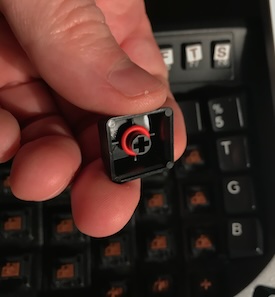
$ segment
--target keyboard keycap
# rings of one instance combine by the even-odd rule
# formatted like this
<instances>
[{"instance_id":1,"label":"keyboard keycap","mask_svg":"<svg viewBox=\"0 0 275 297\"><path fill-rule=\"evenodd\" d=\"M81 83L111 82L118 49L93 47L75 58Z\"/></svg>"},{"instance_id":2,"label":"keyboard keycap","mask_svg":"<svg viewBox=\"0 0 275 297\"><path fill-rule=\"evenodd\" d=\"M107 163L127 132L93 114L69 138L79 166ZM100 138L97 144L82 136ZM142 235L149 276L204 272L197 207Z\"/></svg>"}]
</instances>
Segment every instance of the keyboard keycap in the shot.
<instances>
[{"instance_id":1,"label":"keyboard keycap","mask_svg":"<svg viewBox=\"0 0 275 297\"><path fill-rule=\"evenodd\" d=\"M173 279L171 275L158 275L151 278L150 279L148 291L148 296L161 296L165 297L172 296L175 294Z\"/></svg>"},{"instance_id":2,"label":"keyboard keycap","mask_svg":"<svg viewBox=\"0 0 275 297\"><path fill-rule=\"evenodd\" d=\"M39 234L38 223L36 219L38 208L25 207L16 209L9 208L5 211L0 211L0 245L6 245L4 246L12 245L16 244L22 247L27 245L31 245L41 243L41 239Z\"/></svg>"},{"instance_id":3,"label":"keyboard keycap","mask_svg":"<svg viewBox=\"0 0 275 297\"><path fill-rule=\"evenodd\" d=\"M100 242L100 267L103 269L119 268L124 267L128 267L130 266L132 261L130 251L130 245L131 245L129 237L126 235L122 236L115 236L109 239L104 240Z\"/></svg>"},{"instance_id":4,"label":"keyboard keycap","mask_svg":"<svg viewBox=\"0 0 275 297\"><path fill-rule=\"evenodd\" d=\"M217 252L216 251L217 247L216 246L216 240L211 231L205 230L195 230L191 232L190 238L191 248L191 252L194 257L206 257L212 255Z\"/></svg>"},{"instance_id":5,"label":"keyboard keycap","mask_svg":"<svg viewBox=\"0 0 275 297\"><path fill-rule=\"evenodd\" d=\"M230 97L221 98L209 101L209 109L212 125L213 130L216 132L223 131L223 132L232 131L236 131L242 129L246 126L246 121L244 116L243 107L243 102L241 96L234 96Z\"/></svg>"},{"instance_id":6,"label":"keyboard keycap","mask_svg":"<svg viewBox=\"0 0 275 297\"><path fill-rule=\"evenodd\" d=\"M20 296L20 292L28 292L28 294L38 289L42 289L39 286L41 275L41 270L38 270L37 264L34 256L29 254L21 254L23 255L0 256L0 296L5 296L4 293L10 293L14 296ZM37 284L35 281L36 278Z\"/></svg>"},{"instance_id":7,"label":"keyboard keycap","mask_svg":"<svg viewBox=\"0 0 275 297\"><path fill-rule=\"evenodd\" d=\"M223 171L235 171L242 170L246 169L250 167L250 162L248 153L247 140L245 137L239 136L230 137L226 138L218 139L217 144L217 148L219 160L220 169Z\"/></svg>"},{"instance_id":8,"label":"keyboard keycap","mask_svg":"<svg viewBox=\"0 0 275 297\"><path fill-rule=\"evenodd\" d=\"M57 245L63 244L64 245L80 244L83 243L88 240L88 237L81 233L76 227L73 220L72 214L69 212L57 212L52 214L51 221L50 221L52 226L50 231L49 238L52 244Z\"/></svg>"},{"instance_id":9,"label":"keyboard keycap","mask_svg":"<svg viewBox=\"0 0 275 297\"><path fill-rule=\"evenodd\" d=\"M222 277L221 278L220 272L216 272L216 273L206 271L208 272L199 272L196 276L196 274L192 275L191 280L191 295L189 296L196 297L221 297L221 296L225 297L227 296Z\"/></svg>"},{"instance_id":10,"label":"keyboard keycap","mask_svg":"<svg viewBox=\"0 0 275 297\"><path fill-rule=\"evenodd\" d=\"M147 236L147 260L150 261L157 262L161 262L166 261L172 258L175 254L175 248L173 234L170 232L165 230L163 231L157 231L153 232Z\"/></svg>"},{"instance_id":11,"label":"keyboard keycap","mask_svg":"<svg viewBox=\"0 0 275 297\"><path fill-rule=\"evenodd\" d=\"M223 192L225 207L226 212L230 214L235 214L250 213L256 211L256 204L254 192L252 182L250 177L246 176L237 176L233 177L223 178Z\"/></svg>"},{"instance_id":12,"label":"keyboard keycap","mask_svg":"<svg viewBox=\"0 0 275 297\"><path fill-rule=\"evenodd\" d=\"M231 258L255 256L263 254L263 236L261 227L259 222L257 219L243 218L238 219L233 219L229 220L228 227L228 245L229 253Z\"/></svg>"},{"instance_id":13,"label":"keyboard keycap","mask_svg":"<svg viewBox=\"0 0 275 297\"><path fill-rule=\"evenodd\" d=\"M192 171L201 169L205 164L205 160L202 148L199 146L195 145L189 146L188 145L183 155L180 160L181 164L186 171Z\"/></svg>"},{"instance_id":14,"label":"keyboard keycap","mask_svg":"<svg viewBox=\"0 0 275 297\"><path fill-rule=\"evenodd\" d=\"M185 192L185 198L187 207L190 212L198 213L205 212L209 211L210 210L212 206L211 204L209 192L205 187L201 186L187 186Z\"/></svg>"},{"instance_id":15,"label":"keyboard keycap","mask_svg":"<svg viewBox=\"0 0 275 297\"><path fill-rule=\"evenodd\" d=\"M51 273L50 287L55 290L72 289L76 289L83 288L88 286L90 282L89 278L90 278L89 270L88 266L90 265L87 261L85 253L81 253L70 256L55 256L52 262Z\"/></svg>"}]
</instances>

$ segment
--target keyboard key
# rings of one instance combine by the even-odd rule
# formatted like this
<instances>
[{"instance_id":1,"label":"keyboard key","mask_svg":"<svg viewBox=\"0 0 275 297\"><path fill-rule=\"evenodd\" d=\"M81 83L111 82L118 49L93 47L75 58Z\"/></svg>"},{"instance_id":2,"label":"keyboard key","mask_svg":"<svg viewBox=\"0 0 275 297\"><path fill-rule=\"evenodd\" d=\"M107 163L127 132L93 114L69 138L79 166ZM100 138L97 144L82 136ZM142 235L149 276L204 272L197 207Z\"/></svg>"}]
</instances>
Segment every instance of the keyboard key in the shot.
<instances>
[{"instance_id":1,"label":"keyboard key","mask_svg":"<svg viewBox=\"0 0 275 297\"><path fill-rule=\"evenodd\" d=\"M163 58L163 60L168 70L170 70L171 69L173 64L174 64L174 53L173 49L171 45L161 45L160 48L160 52Z\"/></svg>"},{"instance_id":2,"label":"keyboard key","mask_svg":"<svg viewBox=\"0 0 275 297\"><path fill-rule=\"evenodd\" d=\"M5 245L14 244L19 244L22 246L33 242L38 241L37 234L38 230L34 230L37 226L34 219L33 212L37 209L26 208L15 210L0 211L0 243Z\"/></svg>"},{"instance_id":3,"label":"keyboard key","mask_svg":"<svg viewBox=\"0 0 275 297\"><path fill-rule=\"evenodd\" d=\"M191 232L190 238L191 242L191 251L193 256L196 257L203 257L208 256L215 253L216 251L216 240L213 235L213 232L209 232L208 230L196 230Z\"/></svg>"},{"instance_id":4,"label":"keyboard key","mask_svg":"<svg viewBox=\"0 0 275 297\"><path fill-rule=\"evenodd\" d=\"M72 215L70 212L56 212L58 213L53 213L52 216L51 222L52 226L50 234L50 239L53 244L62 244L69 245L83 243L87 241L88 237L81 233L76 227L73 220Z\"/></svg>"},{"instance_id":5,"label":"keyboard key","mask_svg":"<svg viewBox=\"0 0 275 297\"><path fill-rule=\"evenodd\" d=\"M209 109L212 125L213 130L217 132L221 131L225 132L226 131L234 131L242 129L246 126L246 121L243 110L243 100L240 96L230 97L221 98L209 101Z\"/></svg>"},{"instance_id":6,"label":"keyboard key","mask_svg":"<svg viewBox=\"0 0 275 297\"><path fill-rule=\"evenodd\" d=\"M185 170L190 171L201 169L205 164L205 161L201 146L191 145L193 146L187 146L187 147L183 155L180 160L181 165L183 166Z\"/></svg>"},{"instance_id":7,"label":"keyboard key","mask_svg":"<svg viewBox=\"0 0 275 297\"><path fill-rule=\"evenodd\" d=\"M235 171L242 170L246 169L250 167L250 162L248 154L247 139L241 136L230 137L226 138L218 139L217 144L217 148L219 160L220 169L224 171Z\"/></svg>"},{"instance_id":8,"label":"keyboard key","mask_svg":"<svg viewBox=\"0 0 275 297\"><path fill-rule=\"evenodd\" d=\"M230 41L216 41L212 43L213 53L213 57L212 64L213 68L219 69L230 68L232 65L232 56L231 52L232 50L232 46Z\"/></svg>"},{"instance_id":9,"label":"keyboard key","mask_svg":"<svg viewBox=\"0 0 275 297\"><path fill-rule=\"evenodd\" d=\"M155 261L160 262L168 260L174 256L175 254L175 250L174 239L172 233L168 231L157 231L153 232L147 236L147 260L155 262Z\"/></svg>"},{"instance_id":10,"label":"keyboard key","mask_svg":"<svg viewBox=\"0 0 275 297\"><path fill-rule=\"evenodd\" d=\"M151 190L147 190L142 196L143 202L144 200L145 211L147 215L165 215L170 214L172 210L172 206L168 200L167 194L165 193L163 189L153 189Z\"/></svg>"},{"instance_id":11,"label":"keyboard key","mask_svg":"<svg viewBox=\"0 0 275 297\"><path fill-rule=\"evenodd\" d=\"M181 109L184 115L184 119L187 133L188 135L193 134L195 134L203 131L203 127L201 115L201 108L199 102L195 101L184 101L182 102L178 102Z\"/></svg>"},{"instance_id":12,"label":"keyboard key","mask_svg":"<svg viewBox=\"0 0 275 297\"><path fill-rule=\"evenodd\" d=\"M148 296L173 296L175 291L174 289L174 285L172 276L170 275L158 275L156 276L151 278L149 285L148 292Z\"/></svg>"},{"instance_id":13,"label":"keyboard key","mask_svg":"<svg viewBox=\"0 0 275 297\"><path fill-rule=\"evenodd\" d=\"M220 273L206 272L201 272L197 275L193 275L191 278L191 296L194 297L218 297L223 296L223 297L227 296L226 291L224 287L223 281L221 278Z\"/></svg>"},{"instance_id":14,"label":"keyboard key","mask_svg":"<svg viewBox=\"0 0 275 297\"><path fill-rule=\"evenodd\" d=\"M199 43L188 44L184 44L183 47L183 68L189 70L197 70L201 68L203 59L203 53L202 44L198 42Z\"/></svg>"},{"instance_id":15,"label":"keyboard key","mask_svg":"<svg viewBox=\"0 0 275 297\"><path fill-rule=\"evenodd\" d=\"M86 259L85 254L78 254L71 256L66 256L62 257L62 256L54 258L52 264L51 279L50 283L52 289L73 289L87 287L89 284L89 278L90 278L88 266L89 264Z\"/></svg>"},{"instance_id":16,"label":"keyboard key","mask_svg":"<svg viewBox=\"0 0 275 297\"><path fill-rule=\"evenodd\" d=\"M238 219L233 219L229 220L228 227L228 245L229 253L231 258L244 257L255 256L263 254L263 236L261 227L259 222L257 219L243 218Z\"/></svg>"},{"instance_id":17,"label":"keyboard key","mask_svg":"<svg viewBox=\"0 0 275 297\"><path fill-rule=\"evenodd\" d=\"M1 265L1 276L0 274L1 280L12 279L19 279L22 277L21 272L22 268L22 264L20 260L15 260L11 261L5 262Z\"/></svg>"},{"instance_id":18,"label":"keyboard key","mask_svg":"<svg viewBox=\"0 0 275 297\"><path fill-rule=\"evenodd\" d=\"M252 212L256 210L256 204L254 192L252 182L250 177L246 176L237 176L233 177L223 178L223 193L226 213L233 214L247 213Z\"/></svg>"},{"instance_id":19,"label":"keyboard key","mask_svg":"<svg viewBox=\"0 0 275 297\"><path fill-rule=\"evenodd\" d=\"M0 296L2 296L2 293L14 292L15 296L18 292L35 289L35 285L33 281L33 276L34 268L32 265L34 260L32 255L27 254L23 255L0 257ZM37 274L40 275L39 271Z\"/></svg>"},{"instance_id":20,"label":"keyboard key","mask_svg":"<svg viewBox=\"0 0 275 297\"><path fill-rule=\"evenodd\" d=\"M129 295L128 284L127 285L126 281L113 281L115 282L110 282L106 289L106 281L105 284L105 289L100 288L102 289L99 291L103 291L101 295L99 296L106 297L126 297L131 295Z\"/></svg>"},{"instance_id":21,"label":"keyboard key","mask_svg":"<svg viewBox=\"0 0 275 297\"><path fill-rule=\"evenodd\" d=\"M203 212L208 211L211 207L210 197L209 193L205 187L199 186L188 186L190 187L186 187L185 193L185 197L188 210L191 212Z\"/></svg>"},{"instance_id":22,"label":"keyboard key","mask_svg":"<svg viewBox=\"0 0 275 297\"><path fill-rule=\"evenodd\" d=\"M130 244L128 236L114 236L111 238L106 240L102 240L100 243L100 267L104 269L126 267L130 266L132 259L131 260L130 249Z\"/></svg>"}]
</instances>

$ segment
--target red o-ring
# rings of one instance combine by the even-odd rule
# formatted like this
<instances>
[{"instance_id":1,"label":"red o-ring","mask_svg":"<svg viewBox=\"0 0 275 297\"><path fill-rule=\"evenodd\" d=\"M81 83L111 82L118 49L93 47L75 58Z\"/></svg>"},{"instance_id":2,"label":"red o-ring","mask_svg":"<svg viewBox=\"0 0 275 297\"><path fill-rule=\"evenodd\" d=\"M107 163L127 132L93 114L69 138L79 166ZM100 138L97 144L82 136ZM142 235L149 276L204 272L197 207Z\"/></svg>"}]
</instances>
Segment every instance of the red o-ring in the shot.
<instances>
[{"instance_id":1,"label":"red o-ring","mask_svg":"<svg viewBox=\"0 0 275 297\"><path fill-rule=\"evenodd\" d=\"M134 125L126 129L126 130L123 134L121 140L121 146L125 153L131 156L135 156L137 155L132 149L129 145L128 142L129 136L133 134L139 134L144 135L149 138L150 138L150 134L148 130L144 127L139 125Z\"/></svg>"}]
</instances>

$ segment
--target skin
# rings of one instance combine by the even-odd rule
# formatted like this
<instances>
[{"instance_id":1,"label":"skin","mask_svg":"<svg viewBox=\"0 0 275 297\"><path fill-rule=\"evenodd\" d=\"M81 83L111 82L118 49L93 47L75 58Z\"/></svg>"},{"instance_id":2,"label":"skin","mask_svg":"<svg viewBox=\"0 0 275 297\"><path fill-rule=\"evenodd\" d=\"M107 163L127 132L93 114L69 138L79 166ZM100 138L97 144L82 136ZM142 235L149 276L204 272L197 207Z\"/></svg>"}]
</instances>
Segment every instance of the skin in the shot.
<instances>
[{"instance_id":1,"label":"skin","mask_svg":"<svg viewBox=\"0 0 275 297\"><path fill-rule=\"evenodd\" d=\"M99 152L99 141L96 124L102 115L119 115L151 111L162 106L168 106L174 109L175 141L175 160L183 153L186 143L184 123L181 112L170 91L167 80L167 72L152 33L142 0L38 0L0 0L0 76L0 164L14 157L10 178L11 188L15 196L23 200L40 201L52 198L61 193L70 183L72 211L76 225L84 233L97 237L110 235L121 229L130 219L138 203L140 195L140 181L136 180L120 185L111 182L105 174Z\"/></svg>"}]
</instances>

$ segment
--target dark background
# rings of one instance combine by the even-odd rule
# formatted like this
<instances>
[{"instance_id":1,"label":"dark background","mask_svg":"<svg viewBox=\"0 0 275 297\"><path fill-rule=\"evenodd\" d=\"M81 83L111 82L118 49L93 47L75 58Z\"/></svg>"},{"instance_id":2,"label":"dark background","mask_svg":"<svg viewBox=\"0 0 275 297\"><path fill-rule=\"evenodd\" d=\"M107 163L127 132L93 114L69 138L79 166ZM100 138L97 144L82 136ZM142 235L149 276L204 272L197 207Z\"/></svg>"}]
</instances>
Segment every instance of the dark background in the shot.
<instances>
[{"instance_id":1,"label":"dark background","mask_svg":"<svg viewBox=\"0 0 275 297\"><path fill-rule=\"evenodd\" d=\"M225 1L211 0L209 1L199 0L145 0L148 14L155 31L164 30L171 28L174 29L186 24L191 25L207 24L213 22L233 23L236 21L244 21L253 19L259 17L261 12L260 4L261 0L231 0Z\"/></svg>"}]
</instances>

